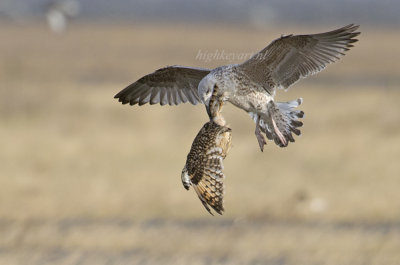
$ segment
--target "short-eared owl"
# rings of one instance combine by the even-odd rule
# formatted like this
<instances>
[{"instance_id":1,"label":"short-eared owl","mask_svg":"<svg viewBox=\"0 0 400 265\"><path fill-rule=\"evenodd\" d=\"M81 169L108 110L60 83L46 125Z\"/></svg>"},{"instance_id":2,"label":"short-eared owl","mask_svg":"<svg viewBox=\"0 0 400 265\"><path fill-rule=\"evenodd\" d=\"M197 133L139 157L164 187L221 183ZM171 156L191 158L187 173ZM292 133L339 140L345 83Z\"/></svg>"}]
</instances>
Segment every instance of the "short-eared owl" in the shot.
<instances>
[{"instance_id":1,"label":"short-eared owl","mask_svg":"<svg viewBox=\"0 0 400 265\"><path fill-rule=\"evenodd\" d=\"M231 142L231 129L227 127L219 125L212 121L208 121L201 129L194 140L181 176L184 187L188 190L190 186L192 186L208 212L212 214L209 207L210 205L217 213L221 214L224 210L223 203L224 186L223 181L225 177L222 171L223 169L223 162L230 148Z\"/></svg>"}]
</instances>

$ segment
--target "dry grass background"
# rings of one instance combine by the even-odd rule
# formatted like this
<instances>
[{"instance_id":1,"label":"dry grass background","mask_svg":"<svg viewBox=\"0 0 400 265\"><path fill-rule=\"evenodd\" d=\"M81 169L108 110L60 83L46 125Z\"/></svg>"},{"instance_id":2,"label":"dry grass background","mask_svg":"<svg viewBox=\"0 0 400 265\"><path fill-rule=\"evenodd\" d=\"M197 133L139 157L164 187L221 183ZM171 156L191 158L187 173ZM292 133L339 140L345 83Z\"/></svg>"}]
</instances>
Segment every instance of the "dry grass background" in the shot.
<instances>
[{"instance_id":1,"label":"dry grass background","mask_svg":"<svg viewBox=\"0 0 400 265\"><path fill-rule=\"evenodd\" d=\"M319 32L327 27L305 28L289 26L265 30L234 26L121 24L74 24L65 35L52 35L44 25L20 26L0 25L0 264L268 264L400 264L400 197L399 188L400 126L400 55L398 31L362 27L360 40L344 59L316 76L300 82L287 93L282 92L277 96L282 100L304 97L302 108L306 113L303 135L286 149L280 149L270 142L264 152L260 153L254 134L254 124L243 111L230 107L225 108L225 114L233 132L233 147L225 162L226 188L224 216L210 217L192 190L188 193L182 187L180 173L193 138L207 119L204 107L185 105L174 107L145 106L140 108L123 106L113 99L114 94L143 75L163 66L175 64L210 67L232 62L220 60L208 62L196 60L197 51L255 52L283 33Z\"/></svg>"}]
</instances>

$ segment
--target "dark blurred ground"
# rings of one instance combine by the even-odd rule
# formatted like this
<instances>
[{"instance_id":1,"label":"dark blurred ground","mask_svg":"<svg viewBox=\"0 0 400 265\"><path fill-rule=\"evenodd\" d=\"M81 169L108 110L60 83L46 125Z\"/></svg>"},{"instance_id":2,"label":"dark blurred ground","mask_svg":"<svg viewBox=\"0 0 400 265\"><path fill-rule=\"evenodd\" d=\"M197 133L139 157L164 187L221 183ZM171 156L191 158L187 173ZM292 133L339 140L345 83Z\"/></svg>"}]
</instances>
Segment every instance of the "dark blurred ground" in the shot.
<instances>
[{"instance_id":1,"label":"dark blurred ground","mask_svg":"<svg viewBox=\"0 0 400 265\"><path fill-rule=\"evenodd\" d=\"M201 220L196 219L186 220L177 220L167 218L149 219L145 221L137 221L130 219L104 218L77 218L59 220L39 219L22 222L2 221L2 244L7 246L2 248L0 263L5 264L172 264L333 264L398 264L398 247L400 243L400 223L369 224L340 222L328 224L327 223L280 220L234 220L229 218Z\"/></svg>"}]
</instances>

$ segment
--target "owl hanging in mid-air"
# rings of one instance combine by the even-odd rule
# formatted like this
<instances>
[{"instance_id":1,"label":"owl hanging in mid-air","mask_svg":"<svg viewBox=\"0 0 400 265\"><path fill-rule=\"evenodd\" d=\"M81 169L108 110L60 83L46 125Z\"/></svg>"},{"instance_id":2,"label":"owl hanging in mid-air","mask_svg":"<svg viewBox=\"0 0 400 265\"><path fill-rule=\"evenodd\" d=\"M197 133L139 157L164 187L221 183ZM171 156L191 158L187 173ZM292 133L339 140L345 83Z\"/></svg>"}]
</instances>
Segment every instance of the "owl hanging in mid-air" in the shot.
<instances>
[{"instance_id":1,"label":"owl hanging in mid-air","mask_svg":"<svg viewBox=\"0 0 400 265\"><path fill-rule=\"evenodd\" d=\"M225 177L222 171L223 169L223 162L231 146L231 129L225 126L220 125L212 121L209 121L204 125L195 138L192 144L191 149L187 157L187 160L182 172L182 182L187 191L192 185L199 198L209 213L212 214L210 207L220 214L224 211L223 203L224 185L223 180Z\"/></svg>"}]
</instances>

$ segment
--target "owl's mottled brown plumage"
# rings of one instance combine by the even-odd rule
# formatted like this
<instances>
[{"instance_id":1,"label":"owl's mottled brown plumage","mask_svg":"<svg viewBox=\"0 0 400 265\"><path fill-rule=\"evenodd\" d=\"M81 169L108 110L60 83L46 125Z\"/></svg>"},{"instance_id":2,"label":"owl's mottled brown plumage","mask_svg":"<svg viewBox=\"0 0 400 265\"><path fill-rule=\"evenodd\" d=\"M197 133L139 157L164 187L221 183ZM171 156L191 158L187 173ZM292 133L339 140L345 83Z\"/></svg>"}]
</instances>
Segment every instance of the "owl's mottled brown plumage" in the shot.
<instances>
[{"instance_id":1,"label":"owl's mottled brown plumage","mask_svg":"<svg viewBox=\"0 0 400 265\"><path fill-rule=\"evenodd\" d=\"M208 212L212 214L209 206L213 208L217 213L221 214L224 210L223 203L224 185L223 180L225 177L222 171L223 169L223 161L226 156L231 144L231 129L227 127L219 125L213 121L209 121L201 129L194 140L190 151L184 168L182 172L182 183L187 190L191 186L192 186Z\"/></svg>"}]
</instances>

